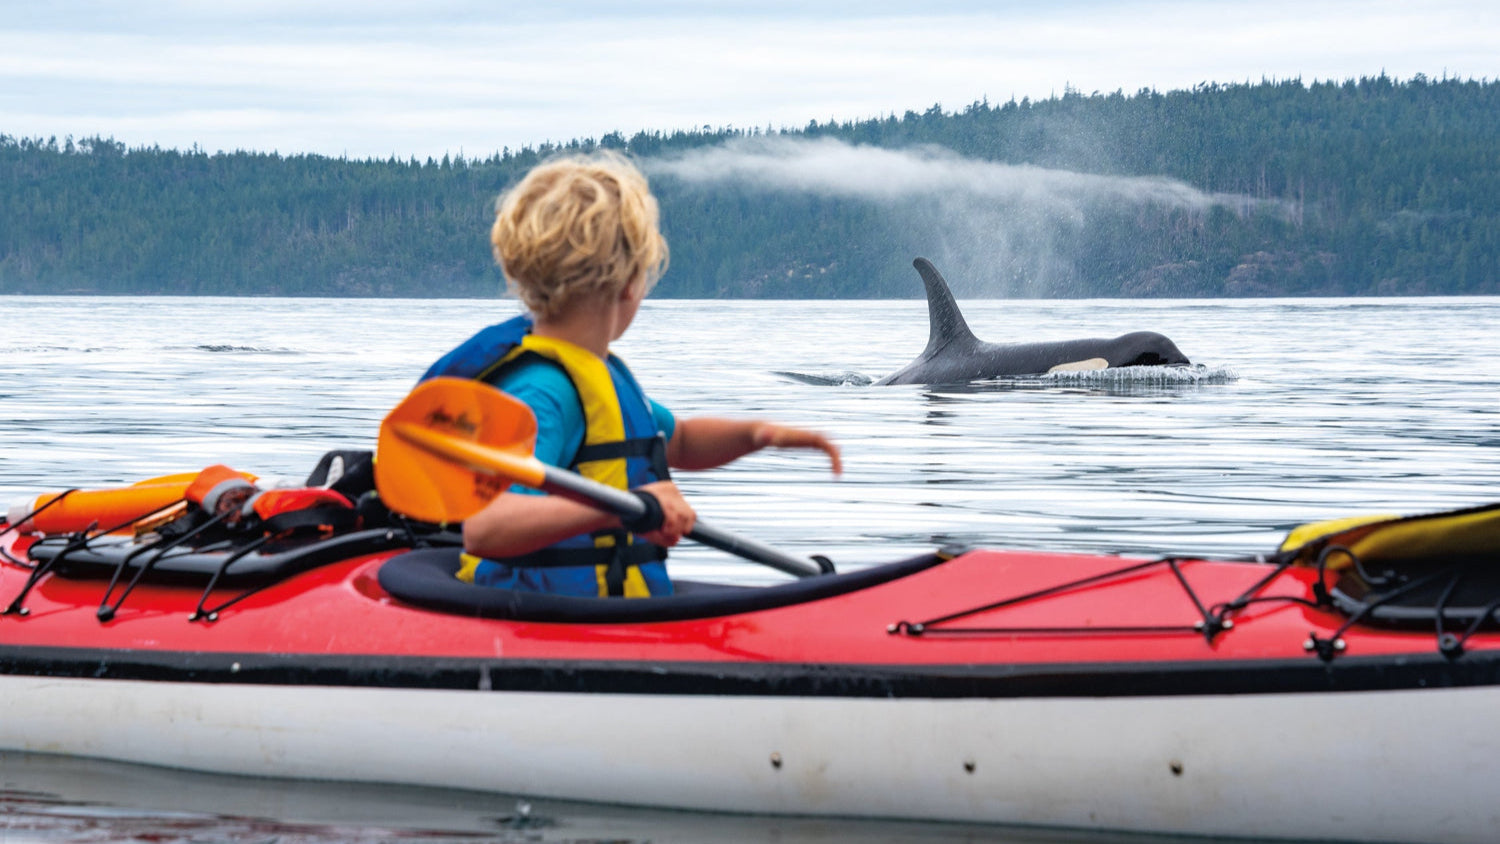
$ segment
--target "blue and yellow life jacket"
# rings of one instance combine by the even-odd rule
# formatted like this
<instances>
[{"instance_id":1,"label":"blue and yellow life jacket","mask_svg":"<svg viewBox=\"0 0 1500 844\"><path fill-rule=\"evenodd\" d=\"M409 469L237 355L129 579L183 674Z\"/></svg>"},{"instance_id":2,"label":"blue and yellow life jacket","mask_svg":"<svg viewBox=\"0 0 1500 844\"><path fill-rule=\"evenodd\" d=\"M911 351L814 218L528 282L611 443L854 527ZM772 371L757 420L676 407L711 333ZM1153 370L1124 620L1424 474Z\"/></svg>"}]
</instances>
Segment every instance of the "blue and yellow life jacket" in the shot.
<instances>
[{"instance_id":1,"label":"blue and yellow life jacket","mask_svg":"<svg viewBox=\"0 0 1500 844\"><path fill-rule=\"evenodd\" d=\"M496 385L514 368L538 359L560 368L573 384L581 402L586 428L581 446L566 468L612 487L628 489L668 477L664 441L653 416L650 403L625 364L611 353L606 361L572 343L531 333L531 318L522 316L482 330L433 364L420 380L443 376L472 378ZM600 596L645 597L672 593L663 561L667 551L618 528L570 537L544 549L519 557L489 560L467 555L457 577L480 585L497 585L516 580L515 568L530 568L525 580L537 589L576 594L590 574Z\"/></svg>"}]
</instances>

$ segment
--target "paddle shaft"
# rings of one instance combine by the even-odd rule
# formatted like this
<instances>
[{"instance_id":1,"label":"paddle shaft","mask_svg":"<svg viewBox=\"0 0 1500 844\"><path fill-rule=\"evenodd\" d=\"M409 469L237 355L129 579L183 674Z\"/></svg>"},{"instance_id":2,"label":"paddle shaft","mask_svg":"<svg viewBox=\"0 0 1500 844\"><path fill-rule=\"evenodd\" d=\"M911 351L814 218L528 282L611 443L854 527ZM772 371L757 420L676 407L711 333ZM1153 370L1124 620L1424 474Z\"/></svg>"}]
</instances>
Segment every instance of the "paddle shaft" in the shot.
<instances>
[{"instance_id":1,"label":"paddle shaft","mask_svg":"<svg viewBox=\"0 0 1500 844\"><path fill-rule=\"evenodd\" d=\"M549 493L559 495L608 511L627 520L638 518L646 513L646 505L630 492L596 482L571 472L543 464L545 479L537 488ZM799 577L816 576L822 572L815 563L790 556L757 541L725 531L704 523L700 519L686 536L700 543L758 562Z\"/></svg>"},{"instance_id":2,"label":"paddle shaft","mask_svg":"<svg viewBox=\"0 0 1500 844\"><path fill-rule=\"evenodd\" d=\"M411 423L400 423L392 427L398 435L417 446L444 457L461 461L476 468L498 472L516 483L568 498L630 520L645 515L646 505L630 492L600 483L563 469L546 464L529 455L525 456L445 435ZM799 577L816 576L824 572L815 562L796 558L756 541L708 525L699 520L687 536L696 541Z\"/></svg>"}]
</instances>

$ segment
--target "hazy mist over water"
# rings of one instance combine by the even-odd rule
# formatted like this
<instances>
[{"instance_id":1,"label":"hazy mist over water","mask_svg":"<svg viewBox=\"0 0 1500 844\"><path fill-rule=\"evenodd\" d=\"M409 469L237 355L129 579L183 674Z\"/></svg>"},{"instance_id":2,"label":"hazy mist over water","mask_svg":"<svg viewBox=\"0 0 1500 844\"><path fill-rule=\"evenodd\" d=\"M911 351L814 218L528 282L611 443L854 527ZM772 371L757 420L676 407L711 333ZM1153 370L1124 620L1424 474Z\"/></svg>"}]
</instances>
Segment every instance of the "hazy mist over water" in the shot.
<instances>
[{"instance_id":1,"label":"hazy mist over water","mask_svg":"<svg viewBox=\"0 0 1500 844\"><path fill-rule=\"evenodd\" d=\"M1182 181L1161 176L1117 176L966 158L946 148L925 145L898 149L852 144L833 138L767 137L745 137L717 146L644 161L648 174L700 187L734 185L746 190L797 193L863 201L899 210L904 226L919 227L932 247L927 257L951 270L960 295L1023 295L1071 272L1072 250L1066 242L1086 230L1091 213L1146 206L1201 215L1218 206L1240 216L1257 210L1279 215L1289 213L1285 203L1237 194L1203 192Z\"/></svg>"},{"instance_id":2,"label":"hazy mist over water","mask_svg":"<svg viewBox=\"0 0 1500 844\"><path fill-rule=\"evenodd\" d=\"M1035 166L965 158L944 147L926 146L898 149L852 144L833 138L750 137L668 158L650 159L646 165L650 171L697 183L737 182L773 190L798 191L893 202L934 196L1030 206L1080 221L1082 207L1092 203L1114 201L1157 204L1178 209L1205 211L1216 205L1239 209L1257 204L1259 200L1236 194L1206 193L1178 180L1160 176L1138 177L1101 175Z\"/></svg>"}]
</instances>

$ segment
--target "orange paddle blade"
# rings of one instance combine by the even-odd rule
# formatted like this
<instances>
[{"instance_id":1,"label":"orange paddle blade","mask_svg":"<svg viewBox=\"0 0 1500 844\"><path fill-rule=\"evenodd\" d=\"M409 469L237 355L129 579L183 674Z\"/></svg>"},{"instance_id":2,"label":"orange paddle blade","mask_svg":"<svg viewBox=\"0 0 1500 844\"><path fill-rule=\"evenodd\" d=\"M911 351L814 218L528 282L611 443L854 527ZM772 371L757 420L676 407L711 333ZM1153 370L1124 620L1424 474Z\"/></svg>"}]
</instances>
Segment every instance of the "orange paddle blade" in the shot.
<instances>
[{"instance_id":1,"label":"orange paddle blade","mask_svg":"<svg viewBox=\"0 0 1500 844\"><path fill-rule=\"evenodd\" d=\"M455 378L436 378L420 384L383 420L378 438L375 471L377 488L384 503L393 510L426 522L455 523L470 517L513 482L529 485L540 483L543 466L531 456L536 438L536 421L528 406L482 382Z\"/></svg>"}]
</instances>

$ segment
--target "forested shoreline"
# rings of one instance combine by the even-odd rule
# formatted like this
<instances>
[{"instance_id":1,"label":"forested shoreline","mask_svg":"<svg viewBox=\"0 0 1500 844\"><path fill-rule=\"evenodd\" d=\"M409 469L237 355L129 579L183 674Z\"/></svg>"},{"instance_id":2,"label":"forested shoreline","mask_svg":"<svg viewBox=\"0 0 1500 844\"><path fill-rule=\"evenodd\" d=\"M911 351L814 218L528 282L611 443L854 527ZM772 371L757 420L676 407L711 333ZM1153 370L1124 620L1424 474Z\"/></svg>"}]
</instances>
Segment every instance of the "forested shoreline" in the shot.
<instances>
[{"instance_id":1,"label":"forested shoreline","mask_svg":"<svg viewBox=\"0 0 1500 844\"><path fill-rule=\"evenodd\" d=\"M289 295L296 296L493 296L501 283L486 242L495 195L538 161L559 152L614 148L641 159L659 196L672 257L657 297L919 297L911 257L932 256L964 295L1151 297L1500 294L1500 81L1381 77L1339 82L1268 81L1167 92L1065 93L1042 101L976 102L951 113L940 106L857 122L813 123L797 130L737 129L619 134L473 158L355 160L309 155L132 148L108 139L0 139L0 293ZM1040 198L1019 190L969 195L959 204L939 191L880 200L855 191L785 189L745 180L695 181L650 165L709 150L770 141L900 150L946 166L995 165L986 178L1035 181L1053 193Z\"/></svg>"}]
</instances>

